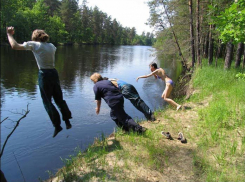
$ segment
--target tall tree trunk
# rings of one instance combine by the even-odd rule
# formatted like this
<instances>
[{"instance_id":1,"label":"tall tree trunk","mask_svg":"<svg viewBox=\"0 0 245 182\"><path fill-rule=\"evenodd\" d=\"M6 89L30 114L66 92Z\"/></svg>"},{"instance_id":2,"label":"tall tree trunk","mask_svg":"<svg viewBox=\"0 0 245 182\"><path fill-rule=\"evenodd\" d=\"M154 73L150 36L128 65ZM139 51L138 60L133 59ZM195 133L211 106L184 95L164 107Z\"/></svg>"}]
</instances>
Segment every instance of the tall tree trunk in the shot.
<instances>
[{"instance_id":1,"label":"tall tree trunk","mask_svg":"<svg viewBox=\"0 0 245 182\"><path fill-rule=\"evenodd\" d=\"M207 35L205 39L205 43L204 54L204 58L208 58L208 54L209 44L209 33L207 33Z\"/></svg>"},{"instance_id":2,"label":"tall tree trunk","mask_svg":"<svg viewBox=\"0 0 245 182\"><path fill-rule=\"evenodd\" d=\"M233 56L233 52L234 44L233 46L232 42L228 42L226 48L226 52L225 63L224 67L225 69L229 69L231 66L231 64Z\"/></svg>"},{"instance_id":3,"label":"tall tree trunk","mask_svg":"<svg viewBox=\"0 0 245 182\"><path fill-rule=\"evenodd\" d=\"M190 41L191 46L191 50L192 62L192 67L193 69L196 61L195 60L195 51L194 38L194 34L193 23L193 19L192 4L192 0L189 0L189 5L190 21L190 39L191 43Z\"/></svg>"},{"instance_id":4,"label":"tall tree trunk","mask_svg":"<svg viewBox=\"0 0 245 182\"><path fill-rule=\"evenodd\" d=\"M223 45L221 40L219 38L218 42L217 51L216 52L216 56L215 67L217 67L217 61L219 57L220 59L219 55L220 55L222 45Z\"/></svg>"},{"instance_id":5,"label":"tall tree trunk","mask_svg":"<svg viewBox=\"0 0 245 182\"><path fill-rule=\"evenodd\" d=\"M224 44L221 43L221 40L219 40L220 44L218 52L218 58L222 58L224 54L225 51L224 48L225 47Z\"/></svg>"},{"instance_id":6,"label":"tall tree trunk","mask_svg":"<svg viewBox=\"0 0 245 182\"><path fill-rule=\"evenodd\" d=\"M208 61L209 65L211 65L213 61L213 44L212 29L212 25L210 25L209 37L209 41L208 56Z\"/></svg>"},{"instance_id":7,"label":"tall tree trunk","mask_svg":"<svg viewBox=\"0 0 245 182\"><path fill-rule=\"evenodd\" d=\"M186 71L188 69L187 67L187 63L182 53L178 42L177 37L173 29L172 24L170 20L170 19L167 9L166 9L164 1L162 1L162 2L165 12L166 15L169 23L170 25L170 27L174 37L176 45L177 45L179 51L179 55L180 55L182 59L181 64L182 62L182 67L185 69L182 71Z\"/></svg>"},{"instance_id":8,"label":"tall tree trunk","mask_svg":"<svg viewBox=\"0 0 245 182\"><path fill-rule=\"evenodd\" d=\"M236 57L235 64L235 68L236 68L240 67L241 59L244 47L244 42L243 44L242 42L238 44L237 48Z\"/></svg>"},{"instance_id":9,"label":"tall tree trunk","mask_svg":"<svg viewBox=\"0 0 245 182\"><path fill-rule=\"evenodd\" d=\"M196 9L196 27L197 41L196 39L197 47L197 53L198 65L202 67L202 64L200 54L200 22L199 15L200 11L199 8L200 0L197 0Z\"/></svg>"},{"instance_id":10,"label":"tall tree trunk","mask_svg":"<svg viewBox=\"0 0 245 182\"><path fill-rule=\"evenodd\" d=\"M203 49L205 41L204 42L205 36L204 32L205 30L203 26L202 28L203 22L203 15L207 13L205 13L204 3L201 3L200 6L202 7L199 7L199 37L200 41L199 39L200 51L200 55L201 59L203 55L204 54Z\"/></svg>"},{"instance_id":11,"label":"tall tree trunk","mask_svg":"<svg viewBox=\"0 0 245 182\"><path fill-rule=\"evenodd\" d=\"M245 65L245 47L244 49L243 60L242 69L244 69Z\"/></svg>"}]
</instances>

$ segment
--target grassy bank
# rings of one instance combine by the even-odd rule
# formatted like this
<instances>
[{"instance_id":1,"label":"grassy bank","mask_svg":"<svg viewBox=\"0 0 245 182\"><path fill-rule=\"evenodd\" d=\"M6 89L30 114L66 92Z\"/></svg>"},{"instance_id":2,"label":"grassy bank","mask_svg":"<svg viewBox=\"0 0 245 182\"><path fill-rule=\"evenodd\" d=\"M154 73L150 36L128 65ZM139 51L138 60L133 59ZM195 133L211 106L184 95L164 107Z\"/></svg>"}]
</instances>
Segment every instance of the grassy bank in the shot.
<instances>
[{"instance_id":1,"label":"grassy bank","mask_svg":"<svg viewBox=\"0 0 245 182\"><path fill-rule=\"evenodd\" d=\"M183 109L177 112L171 107L164 110L160 110L155 113L157 120L156 122L142 122L141 124L148 129L144 135L139 135L132 133L125 133L119 129L117 132L108 137L103 135L97 140L84 152L77 150L77 155L64 160L64 167L58 171L52 181L56 181L63 180L67 182L72 181L196 181L245 181L245 83L245 79L237 79L236 74L240 71L236 70L232 70L224 71L223 65L219 68L208 66L204 64L202 69L196 69L188 88L193 91L191 97L187 100L178 100L184 105ZM182 132L188 140L186 144L181 143L177 138L178 132ZM161 131L168 131L172 134L173 140L168 140L161 135Z\"/></svg>"}]
</instances>

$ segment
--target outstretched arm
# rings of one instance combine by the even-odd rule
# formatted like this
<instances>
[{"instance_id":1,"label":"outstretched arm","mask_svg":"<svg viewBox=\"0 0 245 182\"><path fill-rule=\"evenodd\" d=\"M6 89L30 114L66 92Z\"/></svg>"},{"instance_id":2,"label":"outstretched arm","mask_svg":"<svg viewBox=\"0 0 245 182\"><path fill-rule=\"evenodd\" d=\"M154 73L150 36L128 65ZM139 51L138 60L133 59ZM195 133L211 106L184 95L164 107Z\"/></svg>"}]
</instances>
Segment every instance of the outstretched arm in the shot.
<instances>
[{"instance_id":1,"label":"outstretched arm","mask_svg":"<svg viewBox=\"0 0 245 182\"><path fill-rule=\"evenodd\" d=\"M9 42L12 48L12 49L17 50L25 50L25 48L22 44L18 44L15 40L13 36L14 32L14 27L7 27L6 31L7 29L7 34Z\"/></svg>"},{"instance_id":2,"label":"outstretched arm","mask_svg":"<svg viewBox=\"0 0 245 182\"><path fill-rule=\"evenodd\" d=\"M100 111L101 104L101 100L96 100L97 104L96 111L97 116L98 115Z\"/></svg>"},{"instance_id":3,"label":"outstretched arm","mask_svg":"<svg viewBox=\"0 0 245 182\"><path fill-rule=\"evenodd\" d=\"M147 78L153 75L154 75L155 79L156 77L155 73L159 70L156 70L151 73L147 75L137 77L136 81L138 81L138 79L143 78Z\"/></svg>"}]
</instances>

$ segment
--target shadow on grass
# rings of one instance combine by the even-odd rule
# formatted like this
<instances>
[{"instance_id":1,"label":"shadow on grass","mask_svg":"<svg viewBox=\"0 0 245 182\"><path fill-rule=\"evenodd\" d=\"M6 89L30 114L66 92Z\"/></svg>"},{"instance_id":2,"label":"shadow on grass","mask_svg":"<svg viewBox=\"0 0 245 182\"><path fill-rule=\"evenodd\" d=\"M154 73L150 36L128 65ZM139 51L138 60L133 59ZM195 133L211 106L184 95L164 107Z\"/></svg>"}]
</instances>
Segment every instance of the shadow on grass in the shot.
<instances>
[{"instance_id":1,"label":"shadow on grass","mask_svg":"<svg viewBox=\"0 0 245 182\"><path fill-rule=\"evenodd\" d=\"M184 110L191 110L193 108L189 106L183 106L184 108Z\"/></svg>"}]
</instances>

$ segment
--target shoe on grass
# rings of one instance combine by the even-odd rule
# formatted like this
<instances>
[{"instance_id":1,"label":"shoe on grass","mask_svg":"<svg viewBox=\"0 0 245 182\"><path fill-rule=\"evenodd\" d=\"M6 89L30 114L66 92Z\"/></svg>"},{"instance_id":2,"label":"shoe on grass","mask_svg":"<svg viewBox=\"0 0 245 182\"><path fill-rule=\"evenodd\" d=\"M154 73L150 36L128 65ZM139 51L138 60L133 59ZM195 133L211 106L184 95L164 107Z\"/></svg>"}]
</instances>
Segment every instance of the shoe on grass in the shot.
<instances>
[{"instance_id":1,"label":"shoe on grass","mask_svg":"<svg viewBox=\"0 0 245 182\"><path fill-rule=\"evenodd\" d=\"M187 143L187 141L183 134L184 133L179 132L178 136L178 140L182 141L180 142L183 143Z\"/></svg>"},{"instance_id":2,"label":"shoe on grass","mask_svg":"<svg viewBox=\"0 0 245 182\"><path fill-rule=\"evenodd\" d=\"M172 140L173 139L170 133L168 132L163 132L162 130L161 134L168 139Z\"/></svg>"},{"instance_id":3,"label":"shoe on grass","mask_svg":"<svg viewBox=\"0 0 245 182\"><path fill-rule=\"evenodd\" d=\"M150 117L150 121L154 122L156 120L153 112Z\"/></svg>"},{"instance_id":4,"label":"shoe on grass","mask_svg":"<svg viewBox=\"0 0 245 182\"><path fill-rule=\"evenodd\" d=\"M144 134L146 132L147 128L143 127L140 127L136 132L139 134Z\"/></svg>"}]
</instances>

